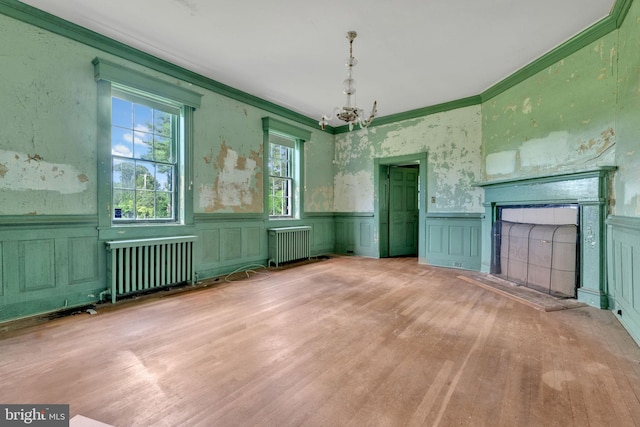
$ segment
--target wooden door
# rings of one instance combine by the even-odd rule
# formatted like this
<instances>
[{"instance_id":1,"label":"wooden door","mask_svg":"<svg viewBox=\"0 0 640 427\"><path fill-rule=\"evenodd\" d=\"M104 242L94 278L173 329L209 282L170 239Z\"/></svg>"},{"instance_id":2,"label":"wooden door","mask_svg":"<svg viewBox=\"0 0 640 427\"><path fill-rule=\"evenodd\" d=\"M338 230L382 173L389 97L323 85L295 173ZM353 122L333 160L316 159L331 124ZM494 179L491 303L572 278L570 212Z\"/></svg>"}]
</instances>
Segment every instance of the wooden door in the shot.
<instances>
[{"instance_id":1,"label":"wooden door","mask_svg":"<svg viewBox=\"0 0 640 427\"><path fill-rule=\"evenodd\" d=\"M403 167L395 166L390 168L389 207L389 256L417 256L418 236L418 190L419 168L415 167Z\"/></svg>"}]
</instances>

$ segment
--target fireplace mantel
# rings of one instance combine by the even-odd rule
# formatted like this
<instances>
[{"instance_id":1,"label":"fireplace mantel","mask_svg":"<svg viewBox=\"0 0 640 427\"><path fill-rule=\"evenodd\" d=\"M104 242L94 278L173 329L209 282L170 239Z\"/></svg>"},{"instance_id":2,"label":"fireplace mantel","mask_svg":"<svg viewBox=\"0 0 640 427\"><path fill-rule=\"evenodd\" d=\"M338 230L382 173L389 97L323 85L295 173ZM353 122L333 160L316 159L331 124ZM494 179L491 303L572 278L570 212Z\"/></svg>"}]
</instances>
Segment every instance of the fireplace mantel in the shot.
<instances>
[{"instance_id":1,"label":"fireplace mantel","mask_svg":"<svg viewBox=\"0 0 640 427\"><path fill-rule=\"evenodd\" d=\"M484 202L485 212L482 229L482 271L488 273L490 269L492 224L497 220L498 207L517 205L560 204L579 204L580 220L580 280L577 293L578 300L599 308L609 308L609 298L606 280L605 260L606 256L604 232L609 200L609 183L616 166L598 168L585 171L530 178L517 178L476 184L485 190Z\"/></svg>"}]
</instances>

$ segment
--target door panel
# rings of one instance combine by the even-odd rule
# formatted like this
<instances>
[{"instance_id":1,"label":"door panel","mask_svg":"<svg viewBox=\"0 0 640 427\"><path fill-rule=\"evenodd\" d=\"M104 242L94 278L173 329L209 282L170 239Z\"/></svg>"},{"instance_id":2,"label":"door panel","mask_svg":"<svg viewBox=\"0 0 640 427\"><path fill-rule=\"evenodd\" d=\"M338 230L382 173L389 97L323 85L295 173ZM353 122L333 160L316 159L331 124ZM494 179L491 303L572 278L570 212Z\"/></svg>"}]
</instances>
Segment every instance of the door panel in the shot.
<instances>
[{"instance_id":1,"label":"door panel","mask_svg":"<svg viewBox=\"0 0 640 427\"><path fill-rule=\"evenodd\" d=\"M418 199L418 185L419 169L414 167L390 167L389 222L389 256L412 256L417 255L418 231L418 211L417 207Z\"/></svg>"}]
</instances>

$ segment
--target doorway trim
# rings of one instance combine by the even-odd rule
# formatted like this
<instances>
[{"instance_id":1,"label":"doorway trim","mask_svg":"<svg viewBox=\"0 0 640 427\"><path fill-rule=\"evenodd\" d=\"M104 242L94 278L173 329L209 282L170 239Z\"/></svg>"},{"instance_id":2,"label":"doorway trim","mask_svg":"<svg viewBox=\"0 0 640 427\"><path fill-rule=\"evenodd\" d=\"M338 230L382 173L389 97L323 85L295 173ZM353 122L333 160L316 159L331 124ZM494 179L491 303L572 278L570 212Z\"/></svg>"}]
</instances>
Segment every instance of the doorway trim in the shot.
<instances>
[{"instance_id":1,"label":"doorway trim","mask_svg":"<svg viewBox=\"0 0 640 427\"><path fill-rule=\"evenodd\" d=\"M428 192L427 189L427 171L428 151L398 156L374 158L374 235L378 245L378 257L383 258L389 256L388 249L389 230L388 215L383 218L385 203L380 204L387 196L388 186L387 167L392 166L405 166L409 164L417 164L419 168L418 241L418 262L426 264L426 236L425 232L426 222Z\"/></svg>"}]
</instances>

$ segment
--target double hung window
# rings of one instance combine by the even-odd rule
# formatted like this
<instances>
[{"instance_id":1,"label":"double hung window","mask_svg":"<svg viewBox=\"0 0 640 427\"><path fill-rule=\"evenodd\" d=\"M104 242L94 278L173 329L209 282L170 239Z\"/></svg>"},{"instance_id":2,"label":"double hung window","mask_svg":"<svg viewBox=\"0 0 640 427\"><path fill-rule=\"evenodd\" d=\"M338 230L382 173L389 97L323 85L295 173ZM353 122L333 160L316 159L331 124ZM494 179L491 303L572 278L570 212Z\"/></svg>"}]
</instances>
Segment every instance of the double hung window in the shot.
<instances>
[{"instance_id":1,"label":"double hung window","mask_svg":"<svg viewBox=\"0 0 640 427\"><path fill-rule=\"evenodd\" d=\"M265 203L269 218L274 220L283 219L299 219L304 211L303 205L304 193L304 142L310 140L311 132L269 117L263 117L263 123L265 159L265 168L269 177L265 182Z\"/></svg>"},{"instance_id":2,"label":"double hung window","mask_svg":"<svg viewBox=\"0 0 640 427\"><path fill-rule=\"evenodd\" d=\"M180 120L180 107L135 95L119 90L114 90L112 97L111 155L112 159L112 203L113 221L175 221L178 217L176 208L180 200L177 191L177 179L180 175L180 167L179 158L181 137Z\"/></svg>"},{"instance_id":3,"label":"double hung window","mask_svg":"<svg viewBox=\"0 0 640 427\"><path fill-rule=\"evenodd\" d=\"M200 106L202 95L190 89L101 58L95 58L93 62L95 78L98 84L98 155L99 161L98 178L99 226L110 239L109 229L114 226L155 224L166 225L191 223L193 218L191 172L193 121L194 110Z\"/></svg>"},{"instance_id":4,"label":"double hung window","mask_svg":"<svg viewBox=\"0 0 640 427\"><path fill-rule=\"evenodd\" d=\"M294 178L295 140L290 139L274 134L270 134L269 149L269 182L268 205L269 213L270 217L279 218L289 218L293 216L293 193L295 182Z\"/></svg>"}]
</instances>

